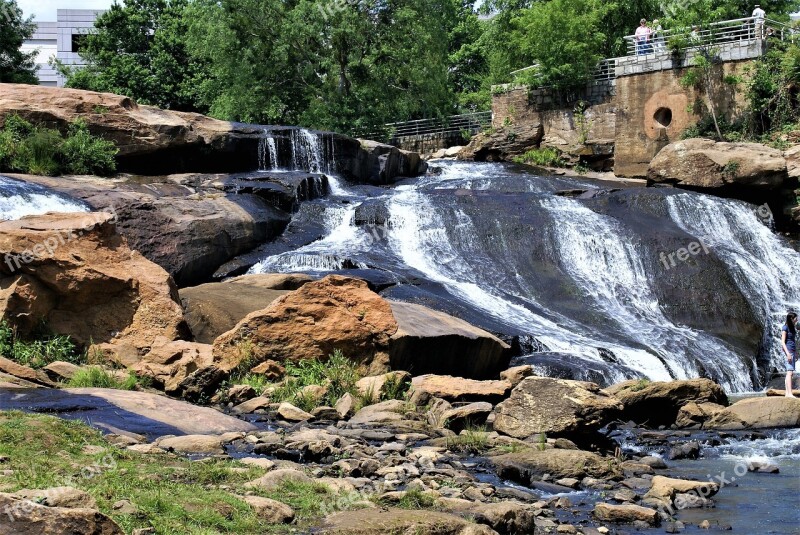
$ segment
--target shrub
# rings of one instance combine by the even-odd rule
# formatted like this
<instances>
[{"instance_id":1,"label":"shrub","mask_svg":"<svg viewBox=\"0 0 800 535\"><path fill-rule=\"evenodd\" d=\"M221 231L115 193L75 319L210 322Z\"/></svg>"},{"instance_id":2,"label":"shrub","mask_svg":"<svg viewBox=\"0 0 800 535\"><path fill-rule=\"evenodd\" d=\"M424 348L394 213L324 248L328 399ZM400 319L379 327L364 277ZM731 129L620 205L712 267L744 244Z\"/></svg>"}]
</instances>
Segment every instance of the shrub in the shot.
<instances>
[{"instance_id":1,"label":"shrub","mask_svg":"<svg viewBox=\"0 0 800 535\"><path fill-rule=\"evenodd\" d=\"M76 347L68 336L49 334L42 334L38 339L30 341L23 340L17 336L15 330L4 321L0 321L0 355L19 363L36 369L40 369L55 361L63 361L75 364L82 364L86 362L86 354L78 351Z\"/></svg>"},{"instance_id":2,"label":"shrub","mask_svg":"<svg viewBox=\"0 0 800 535\"><path fill-rule=\"evenodd\" d=\"M85 121L79 120L71 124L65 138L58 130L33 125L18 116L10 116L6 120L3 128L0 132L0 171L15 171L43 175L56 175L61 173L107 175L113 174L116 170L115 158L118 152L114 144L90 133Z\"/></svg>"},{"instance_id":3,"label":"shrub","mask_svg":"<svg viewBox=\"0 0 800 535\"><path fill-rule=\"evenodd\" d=\"M560 153L556 148L540 148L531 150L519 157L514 158L514 162L522 164L530 164L539 166L560 167L566 164L564 162L560 157Z\"/></svg>"},{"instance_id":4,"label":"shrub","mask_svg":"<svg viewBox=\"0 0 800 535\"><path fill-rule=\"evenodd\" d=\"M89 131L86 122L81 119L70 125L69 134L61 148L63 153L64 169L68 174L83 174L104 176L112 174L116 171L115 155L119 152L114 143L92 135Z\"/></svg>"},{"instance_id":5,"label":"shrub","mask_svg":"<svg viewBox=\"0 0 800 535\"><path fill-rule=\"evenodd\" d=\"M71 379L67 383L68 386L74 388L108 388L122 390L136 390L139 384L139 378L131 372L126 379L118 379L114 374L99 366L90 366L77 371Z\"/></svg>"}]
</instances>

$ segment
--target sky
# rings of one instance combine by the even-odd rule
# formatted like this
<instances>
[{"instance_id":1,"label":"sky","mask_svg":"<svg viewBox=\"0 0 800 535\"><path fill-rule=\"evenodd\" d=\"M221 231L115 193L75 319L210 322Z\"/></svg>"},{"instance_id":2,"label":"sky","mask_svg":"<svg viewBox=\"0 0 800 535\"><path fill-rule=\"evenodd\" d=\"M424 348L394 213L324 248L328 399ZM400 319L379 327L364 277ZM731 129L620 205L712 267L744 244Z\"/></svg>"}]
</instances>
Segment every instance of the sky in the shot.
<instances>
[{"instance_id":1,"label":"sky","mask_svg":"<svg viewBox=\"0 0 800 535\"><path fill-rule=\"evenodd\" d=\"M56 9L107 9L113 2L113 0L18 0L18 4L21 8L26 16L33 15L36 21L56 21Z\"/></svg>"}]
</instances>

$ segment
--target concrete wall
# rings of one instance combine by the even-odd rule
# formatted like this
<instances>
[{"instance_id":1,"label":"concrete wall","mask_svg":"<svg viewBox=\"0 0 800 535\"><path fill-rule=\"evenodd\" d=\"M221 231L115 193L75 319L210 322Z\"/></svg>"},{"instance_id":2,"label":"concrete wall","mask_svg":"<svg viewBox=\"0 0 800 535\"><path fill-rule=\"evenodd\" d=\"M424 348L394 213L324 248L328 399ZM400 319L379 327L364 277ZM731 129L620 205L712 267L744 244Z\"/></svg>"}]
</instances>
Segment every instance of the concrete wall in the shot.
<instances>
[{"instance_id":1,"label":"concrete wall","mask_svg":"<svg viewBox=\"0 0 800 535\"><path fill-rule=\"evenodd\" d=\"M681 67L661 69L672 65L673 58L664 58L665 54L652 54L647 57L617 59L617 69L636 74L620 75L615 80L603 82L603 89L585 93L592 103L584 111L583 125L575 112L575 103L559 106L559 100L545 89L532 90L524 86L503 86L496 88L493 97L493 127L499 129L530 128L540 123L545 133L540 146L557 148L566 154L590 163L605 158L608 169L613 155L613 170L618 176L645 177L651 159L666 145L679 139L687 128L697 123L705 108L705 96L692 88L683 88L679 83L693 59L692 52L675 63ZM729 61L716 68L723 70L718 76L736 75L745 78L753 59L733 61L732 58L751 58L759 56L761 48L747 41L726 46L723 57ZM718 116L734 121L746 106L744 88L720 83L713 96Z\"/></svg>"},{"instance_id":2,"label":"concrete wall","mask_svg":"<svg viewBox=\"0 0 800 535\"><path fill-rule=\"evenodd\" d=\"M685 88L680 85L680 80L686 73L686 69L675 69L621 77L617 79L615 149L615 175L629 177L644 177L653 157L665 146L680 139L683 132L689 127L696 124L705 108L705 95L692 88ZM719 84L713 96L718 116L723 117L730 121L735 120L746 106L743 87L736 88L726 84ZM726 63L719 67L727 75L746 76L746 69L752 60ZM671 121L664 121L665 117L670 117Z\"/></svg>"}]
</instances>

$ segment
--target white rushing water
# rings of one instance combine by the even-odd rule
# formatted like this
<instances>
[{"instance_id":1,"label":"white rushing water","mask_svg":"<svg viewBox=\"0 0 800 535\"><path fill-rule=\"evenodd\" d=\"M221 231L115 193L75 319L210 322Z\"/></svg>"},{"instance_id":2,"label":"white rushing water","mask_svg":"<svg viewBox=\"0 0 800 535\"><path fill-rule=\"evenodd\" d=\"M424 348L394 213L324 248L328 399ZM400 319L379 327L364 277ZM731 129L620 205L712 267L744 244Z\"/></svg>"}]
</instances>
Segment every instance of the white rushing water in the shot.
<instances>
[{"instance_id":1,"label":"white rushing water","mask_svg":"<svg viewBox=\"0 0 800 535\"><path fill-rule=\"evenodd\" d=\"M753 390L752 369L741 357L730 356L731 348L715 336L672 322L663 311L652 282L658 274L648 273L643 246L637 243L636 234L616 219L593 211L579 200L552 195L557 180L532 180L503 165L438 162L443 172L386 191L383 195L390 222L378 238L355 224L355 212L366 197L330 173L332 194L347 199L347 203L326 203L323 219L326 234L317 242L261 260L250 272L334 271L349 268L369 268L363 259L380 240L383 257L440 284L452 297L515 331L530 333L550 351L574 356L571 366L580 368L580 362L609 364L609 353L620 364L656 381L694 377L709 372L729 391ZM725 262L742 292L764 316L778 325L787 307L800 308L800 278L793 269L800 264L800 256L763 224L754 209L744 203L692 194L667 196L668 214L680 228L699 239ZM579 291L585 307L599 323L590 325L554 308L554 301L538 302L531 282L508 266L505 271L484 269L488 262L498 262L485 253L475 221L462 209L432 199L431 190L486 190L532 193L530 208L552 221L542 230L555 254L561 274ZM291 134L292 164L296 169L323 171L331 166L319 137L311 132L299 130ZM499 223L493 237L506 248L504 232ZM607 377L608 383L625 379L621 370Z\"/></svg>"},{"instance_id":2,"label":"white rushing water","mask_svg":"<svg viewBox=\"0 0 800 535\"><path fill-rule=\"evenodd\" d=\"M58 194L43 187L0 176L0 220L14 220L25 216L43 214L49 212L85 212L90 211L85 204Z\"/></svg>"},{"instance_id":3,"label":"white rushing water","mask_svg":"<svg viewBox=\"0 0 800 535\"><path fill-rule=\"evenodd\" d=\"M778 336L788 310L800 311L800 255L770 229L767 224L772 220L769 212L743 202L693 195L681 194L668 198L671 218L684 230L699 239L728 266L729 270L742 293L763 318L769 318L771 326L771 355L773 363L782 371L784 358L779 346Z\"/></svg>"}]
</instances>

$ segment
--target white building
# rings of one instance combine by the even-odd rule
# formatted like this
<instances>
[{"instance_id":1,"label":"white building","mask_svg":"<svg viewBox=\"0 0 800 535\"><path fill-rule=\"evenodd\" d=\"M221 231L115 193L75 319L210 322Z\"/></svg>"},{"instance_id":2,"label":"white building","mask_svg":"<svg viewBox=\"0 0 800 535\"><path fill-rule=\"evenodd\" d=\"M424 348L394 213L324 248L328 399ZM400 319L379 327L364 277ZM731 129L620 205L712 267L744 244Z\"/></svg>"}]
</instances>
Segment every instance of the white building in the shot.
<instances>
[{"instance_id":1,"label":"white building","mask_svg":"<svg viewBox=\"0 0 800 535\"><path fill-rule=\"evenodd\" d=\"M42 86L62 86L64 81L49 64L50 58L57 57L65 66L86 65L79 53L81 42L85 35L93 29L95 20L104 10L97 10L58 9L56 22L40 22L36 31L31 39L25 41L22 47L23 52L38 51L36 60L38 68L37 75Z\"/></svg>"}]
</instances>

